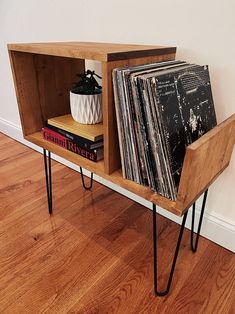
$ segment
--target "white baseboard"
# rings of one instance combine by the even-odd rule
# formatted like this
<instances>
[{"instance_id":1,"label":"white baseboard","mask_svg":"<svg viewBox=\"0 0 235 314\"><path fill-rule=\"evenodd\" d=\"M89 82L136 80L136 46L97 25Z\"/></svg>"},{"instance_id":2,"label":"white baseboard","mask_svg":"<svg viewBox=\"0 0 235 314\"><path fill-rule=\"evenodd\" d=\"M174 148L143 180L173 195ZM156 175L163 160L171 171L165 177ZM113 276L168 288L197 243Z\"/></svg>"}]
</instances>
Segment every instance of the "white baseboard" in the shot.
<instances>
[{"instance_id":1,"label":"white baseboard","mask_svg":"<svg viewBox=\"0 0 235 314\"><path fill-rule=\"evenodd\" d=\"M207 214L205 208L205 213L202 226L201 233L202 236L216 243L233 252L235 252L235 225L231 222L217 215ZM0 132L1 132L18 141L30 147L39 152L43 152L41 148L25 140L22 135L22 131L20 127L10 122L0 118ZM108 187L133 200L150 209L152 209L152 204L140 197L114 184L95 175L94 176L94 180L103 184ZM158 213L177 223L181 223L181 218L178 217L159 207L157 209ZM65 165L79 172L79 167L72 163L56 155L52 155L52 158ZM195 221L197 223L199 219L200 207L201 202L199 199L198 204L198 208L196 205L196 214ZM186 227L190 229L191 216L191 212L190 210L187 218ZM84 174L89 176L90 172L84 170ZM197 228L197 224L195 223L195 229Z\"/></svg>"}]
</instances>

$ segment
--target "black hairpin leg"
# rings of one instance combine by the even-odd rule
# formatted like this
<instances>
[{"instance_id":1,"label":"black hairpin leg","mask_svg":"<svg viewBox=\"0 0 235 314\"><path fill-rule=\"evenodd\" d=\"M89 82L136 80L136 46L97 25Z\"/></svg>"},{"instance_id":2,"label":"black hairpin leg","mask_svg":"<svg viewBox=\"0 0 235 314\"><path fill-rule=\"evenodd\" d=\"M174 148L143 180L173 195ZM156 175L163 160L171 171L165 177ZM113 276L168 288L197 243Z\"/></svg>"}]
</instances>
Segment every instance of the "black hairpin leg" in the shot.
<instances>
[{"instance_id":1,"label":"black hairpin leg","mask_svg":"<svg viewBox=\"0 0 235 314\"><path fill-rule=\"evenodd\" d=\"M196 201L193 205L192 210L192 217L191 234L190 242L191 244L191 249L194 254L197 250L199 239L201 228L203 218L205 207L208 191L207 189L204 194L203 200L200 217L199 219L199 223L197 232L196 236L195 245L194 242L194 227L195 213L195 209Z\"/></svg>"},{"instance_id":2,"label":"black hairpin leg","mask_svg":"<svg viewBox=\"0 0 235 314\"><path fill-rule=\"evenodd\" d=\"M45 149L43 149L44 157L45 174L46 178L47 197L48 201L48 208L49 214L52 214L52 187L51 170L51 154L49 150L48 153L48 157Z\"/></svg>"},{"instance_id":3,"label":"black hairpin leg","mask_svg":"<svg viewBox=\"0 0 235 314\"><path fill-rule=\"evenodd\" d=\"M167 284L166 289L162 291L158 291L157 287L157 283L158 279L157 280L158 275L157 270L157 219L156 206L157 205L153 204L153 245L154 265L154 290L156 295L159 296L164 296L168 294L170 289L174 273L176 263L182 238L186 220L188 211L184 214L181 226L177 243L175 251L171 268Z\"/></svg>"},{"instance_id":4,"label":"black hairpin leg","mask_svg":"<svg viewBox=\"0 0 235 314\"><path fill-rule=\"evenodd\" d=\"M83 188L87 190L90 190L92 188L93 180L93 172L91 172L90 185L88 186L85 185L84 177L82 169L82 167L80 167L80 171L82 180Z\"/></svg>"}]
</instances>

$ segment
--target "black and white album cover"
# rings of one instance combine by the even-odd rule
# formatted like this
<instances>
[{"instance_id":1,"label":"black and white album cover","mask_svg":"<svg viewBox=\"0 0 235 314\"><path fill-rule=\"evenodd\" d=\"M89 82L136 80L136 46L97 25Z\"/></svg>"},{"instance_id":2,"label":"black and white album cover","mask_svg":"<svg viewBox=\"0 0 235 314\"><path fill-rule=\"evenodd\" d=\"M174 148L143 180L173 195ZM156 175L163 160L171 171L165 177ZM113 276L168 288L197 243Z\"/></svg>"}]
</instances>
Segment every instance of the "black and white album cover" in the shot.
<instances>
[{"instance_id":1,"label":"black and white album cover","mask_svg":"<svg viewBox=\"0 0 235 314\"><path fill-rule=\"evenodd\" d=\"M211 129L217 124L213 101L210 81L208 67L196 65L157 76L152 78L152 83L154 86L153 92L156 96L157 104L159 113L159 117L162 127L164 139L167 151L172 174L177 188L178 186L184 157L187 146Z\"/></svg>"},{"instance_id":2,"label":"black and white album cover","mask_svg":"<svg viewBox=\"0 0 235 314\"><path fill-rule=\"evenodd\" d=\"M137 183L148 186L154 191L173 200L177 198L177 193L186 147L216 125L216 120L209 75L208 66L202 66L189 64L183 61L171 61L116 69L113 72L113 79L115 103L121 159L124 178L135 181Z\"/></svg>"}]
</instances>

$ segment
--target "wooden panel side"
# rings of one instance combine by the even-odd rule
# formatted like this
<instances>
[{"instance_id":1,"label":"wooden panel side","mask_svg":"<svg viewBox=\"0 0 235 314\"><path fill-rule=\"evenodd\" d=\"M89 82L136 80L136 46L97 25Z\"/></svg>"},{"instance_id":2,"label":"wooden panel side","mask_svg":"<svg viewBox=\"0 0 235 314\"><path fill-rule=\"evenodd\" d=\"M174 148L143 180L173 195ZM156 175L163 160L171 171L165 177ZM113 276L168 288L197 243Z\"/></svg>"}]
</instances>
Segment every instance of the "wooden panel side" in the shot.
<instances>
[{"instance_id":1,"label":"wooden panel side","mask_svg":"<svg viewBox=\"0 0 235 314\"><path fill-rule=\"evenodd\" d=\"M121 163L120 162L120 156L118 138L117 131L116 116L115 112L113 91L112 84L112 69L113 71L112 65L106 62L102 62L102 100L103 116L104 138L104 163L105 173L109 174L116 170L120 168Z\"/></svg>"},{"instance_id":2,"label":"wooden panel side","mask_svg":"<svg viewBox=\"0 0 235 314\"><path fill-rule=\"evenodd\" d=\"M123 60L135 58L140 58L148 56L162 55L176 52L176 47L169 47L153 45L120 44L114 43L107 43L85 42L53 42L51 43L34 43L12 44L8 44L9 50L21 51L40 54L56 56L75 58L95 60L102 61L108 61Z\"/></svg>"},{"instance_id":3,"label":"wooden panel side","mask_svg":"<svg viewBox=\"0 0 235 314\"><path fill-rule=\"evenodd\" d=\"M14 80L15 87L19 110L23 132L24 136L35 132L41 129L43 121L40 107L39 94L37 83L37 78L35 68L34 60L32 55L28 53L9 51L10 58Z\"/></svg>"},{"instance_id":4,"label":"wooden panel side","mask_svg":"<svg viewBox=\"0 0 235 314\"><path fill-rule=\"evenodd\" d=\"M150 46L146 46L142 48L141 46L138 46L132 50L131 49L126 52L120 51L109 53L107 55L107 60L110 61L116 61L121 60L132 59L149 58L159 56L163 56L169 54L175 54L176 52L176 47L171 47L153 48Z\"/></svg>"},{"instance_id":5,"label":"wooden panel side","mask_svg":"<svg viewBox=\"0 0 235 314\"><path fill-rule=\"evenodd\" d=\"M59 57L43 55L34 55L35 62L38 81L39 92L43 122L50 118L70 113L70 109L69 92L71 88L73 83L76 79L76 74L84 72L85 67L84 60L78 59L74 59Z\"/></svg>"},{"instance_id":6,"label":"wooden panel side","mask_svg":"<svg viewBox=\"0 0 235 314\"><path fill-rule=\"evenodd\" d=\"M200 196L229 164L235 141L235 114L229 118L196 141L187 148L183 166L176 206L182 213Z\"/></svg>"},{"instance_id":7,"label":"wooden panel side","mask_svg":"<svg viewBox=\"0 0 235 314\"><path fill-rule=\"evenodd\" d=\"M115 108L113 91L112 80L112 72L114 68L126 66L132 66L140 64L145 64L154 62L158 62L171 60L175 60L175 53L155 56L151 56L144 58L140 58L125 60L106 62L102 63L103 89L102 101L103 107L103 113L104 135L104 147L105 169L106 174L110 174L120 168L121 163L120 160L120 155L117 128Z\"/></svg>"}]
</instances>

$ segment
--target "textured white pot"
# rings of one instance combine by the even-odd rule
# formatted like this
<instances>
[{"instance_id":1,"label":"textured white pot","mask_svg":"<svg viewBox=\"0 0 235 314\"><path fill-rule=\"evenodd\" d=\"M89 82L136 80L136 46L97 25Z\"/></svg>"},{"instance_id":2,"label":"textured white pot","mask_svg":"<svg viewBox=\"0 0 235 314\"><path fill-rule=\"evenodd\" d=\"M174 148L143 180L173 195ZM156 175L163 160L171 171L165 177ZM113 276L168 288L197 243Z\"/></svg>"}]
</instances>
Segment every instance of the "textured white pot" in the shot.
<instances>
[{"instance_id":1,"label":"textured white pot","mask_svg":"<svg viewBox=\"0 0 235 314\"><path fill-rule=\"evenodd\" d=\"M70 103L71 113L74 120L80 123L85 124L94 124L98 123L102 121L102 93L93 95L85 95L75 94L70 91Z\"/></svg>"}]
</instances>

